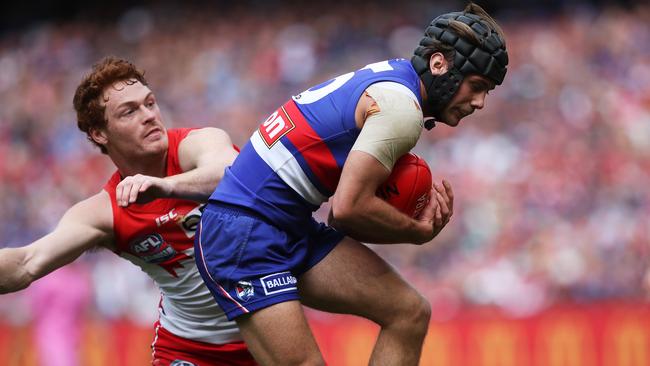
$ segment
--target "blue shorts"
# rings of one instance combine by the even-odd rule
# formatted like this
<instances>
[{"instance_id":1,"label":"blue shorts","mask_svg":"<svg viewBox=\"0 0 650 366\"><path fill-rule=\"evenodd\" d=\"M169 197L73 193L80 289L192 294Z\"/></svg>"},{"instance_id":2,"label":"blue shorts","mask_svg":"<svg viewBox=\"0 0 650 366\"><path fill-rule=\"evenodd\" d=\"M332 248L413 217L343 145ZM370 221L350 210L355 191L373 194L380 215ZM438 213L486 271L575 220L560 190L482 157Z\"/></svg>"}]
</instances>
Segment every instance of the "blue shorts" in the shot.
<instances>
[{"instance_id":1,"label":"blue shorts","mask_svg":"<svg viewBox=\"0 0 650 366\"><path fill-rule=\"evenodd\" d=\"M195 239L195 257L198 269L204 281L219 305L230 320L242 315L279 303L299 299L297 287L298 277L318 263L343 239L344 235L326 225L310 219L309 224L302 227L298 235L288 233L257 214L244 208L211 203L206 206Z\"/></svg>"}]
</instances>

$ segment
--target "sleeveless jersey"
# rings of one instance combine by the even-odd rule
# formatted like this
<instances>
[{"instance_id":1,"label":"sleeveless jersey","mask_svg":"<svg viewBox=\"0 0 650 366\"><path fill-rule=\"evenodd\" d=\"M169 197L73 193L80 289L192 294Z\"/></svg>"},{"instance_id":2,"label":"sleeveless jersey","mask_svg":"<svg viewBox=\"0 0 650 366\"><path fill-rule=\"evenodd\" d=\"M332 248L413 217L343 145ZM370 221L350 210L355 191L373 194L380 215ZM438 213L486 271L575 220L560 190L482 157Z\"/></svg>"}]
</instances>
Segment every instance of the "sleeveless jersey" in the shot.
<instances>
[{"instance_id":1,"label":"sleeveless jersey","mask_svg":"<svg viewBox=\"0 0 650 366\"><path fill-rule=\"evenodd\" d=\"M158 199L146 204L132 204L125 208L117 206L116 197L116 187L122 178L117 170L103 188L110 194L113 212L116 253L139 267L155 281L161 291L162 296L159 309L160 323L167 330L180 337L197 341L216 344L222 344L242 340L235 322L228 321L205 285L195 265L193 244L195 232L200 220L202 205L194 201L179 199ZM192 129L167 129L169 144L167 158L166 176L170 176L182 173L178 158L178 146Z\"/></svg>"},{"instance_id":2,"label":"sleeveless jersey","mask_svg":"<svg viewBox=\"0 0 650 366\"><path fill-rule=\"evenodd\" d=\"M409 95L421 105L420 80L408 59L394 59L368 65L360 70L339 76L295 96L267 118L254 133L231 167L226 169L225 176L209 200L245 207L258 213L288 231L298 230L302 225L306 226L313 212L335 192L344 163L360 132L355 123L355 108L362 94L371 84L379 82L395 82L389 85Z\"/></svg>"}]
</instances>

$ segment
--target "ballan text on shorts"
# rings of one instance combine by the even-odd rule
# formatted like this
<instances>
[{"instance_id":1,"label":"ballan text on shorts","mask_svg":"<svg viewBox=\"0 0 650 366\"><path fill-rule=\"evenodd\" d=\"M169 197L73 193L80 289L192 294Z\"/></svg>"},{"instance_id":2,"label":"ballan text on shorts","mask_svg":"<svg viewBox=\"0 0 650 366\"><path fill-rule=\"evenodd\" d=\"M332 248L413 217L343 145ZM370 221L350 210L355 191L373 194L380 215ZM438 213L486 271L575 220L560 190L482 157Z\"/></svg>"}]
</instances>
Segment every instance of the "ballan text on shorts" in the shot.
<instances>
[{"instance_id":1,"label":"ballan text on shorts","mask_svg":"<svg viewBox=\"0 0 650 366\"><path fill-rule=\"evenodd\" d=\"M297 279L289 272L282 272L273 274L260 278L262 284L266 295L297 289L296 285Z\"/></svg>"}]
</instances>

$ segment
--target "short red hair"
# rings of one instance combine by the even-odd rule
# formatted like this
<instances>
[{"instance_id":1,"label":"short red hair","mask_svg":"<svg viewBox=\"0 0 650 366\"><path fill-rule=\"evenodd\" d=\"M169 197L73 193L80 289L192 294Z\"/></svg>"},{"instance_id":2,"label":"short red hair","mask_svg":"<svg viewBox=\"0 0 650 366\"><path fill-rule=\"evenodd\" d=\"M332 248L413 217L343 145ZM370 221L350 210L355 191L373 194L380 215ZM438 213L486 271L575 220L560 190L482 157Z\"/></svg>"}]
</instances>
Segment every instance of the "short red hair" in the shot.
<instances>
[{"instance_id":1,"label":"short red hair","mask_svg":"<svg viewBox=\"0 0 650 366\"><path fill-rule=\"evenodd\" d=\"M76 90L73 100L74 108L77 114L77 118L78 128L87 134L87 138L92 142L99 147L103 154L108 153L103 146L95 142L91 136L91 130L105 128L107 123L105 115L105 105L103 105L101 98L106 88L120 81L133 82L139 82L144 85L148 85L143 71L137 69L135 65L126 60L114 57L106 57L94 65L91 73L83 78Z\"/></svg>"}]
</instances>

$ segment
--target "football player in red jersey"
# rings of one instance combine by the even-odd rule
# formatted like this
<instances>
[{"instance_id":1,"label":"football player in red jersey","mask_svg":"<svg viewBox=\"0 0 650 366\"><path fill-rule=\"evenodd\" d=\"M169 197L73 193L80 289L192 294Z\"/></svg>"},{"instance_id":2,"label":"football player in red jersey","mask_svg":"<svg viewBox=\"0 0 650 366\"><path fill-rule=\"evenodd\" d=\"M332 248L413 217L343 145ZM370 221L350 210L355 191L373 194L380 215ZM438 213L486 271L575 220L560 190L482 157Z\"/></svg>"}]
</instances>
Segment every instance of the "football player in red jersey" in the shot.
<instances>
[{"instance_id":1,"label":"football player in red jersey","mask_svg":"<svg viewBox=\"0 0 650 366\"><path fill-rule=\"evenodd\" d=\"M153 365L255 365L254 361L240 335L235 322L228 321L203 283L194 262L193 238L201 213L201 202L206 201L223 175L225 167L231 164L237 153L228 135L218 128L186 129L166 129L155 97L141 71L128 61L109 57L94 66L93 71L81 81L73 98L80 130L112 160L117 170L100 192L72 206L51 233L23 247L0 250L0 293L14 292L28 287L32 282L69 263L91 248L104 247L141 267L158 285L162 293L153 346Z\"/></svg>"}]
</instances>

